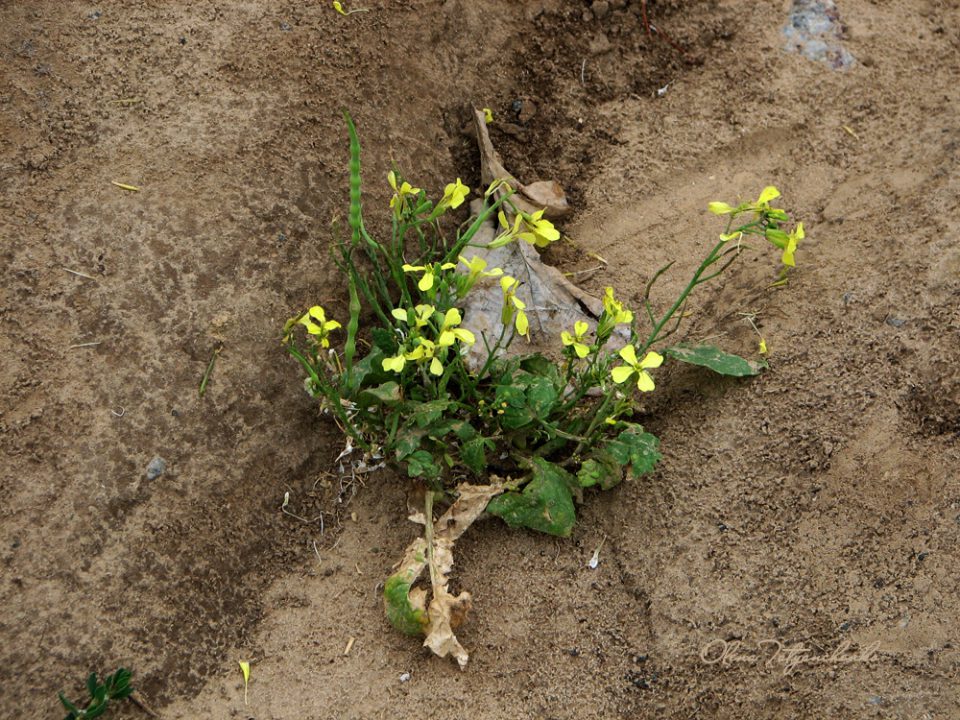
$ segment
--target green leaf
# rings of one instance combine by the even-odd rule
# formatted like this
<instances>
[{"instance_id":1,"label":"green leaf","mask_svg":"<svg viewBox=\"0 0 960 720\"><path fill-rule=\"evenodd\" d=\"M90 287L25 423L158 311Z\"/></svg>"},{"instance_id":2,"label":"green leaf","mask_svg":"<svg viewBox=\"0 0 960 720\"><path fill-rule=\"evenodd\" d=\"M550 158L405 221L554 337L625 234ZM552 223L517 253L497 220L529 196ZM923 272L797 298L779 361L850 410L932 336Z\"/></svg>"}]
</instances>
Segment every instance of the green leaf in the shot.
<instances>
[{"instance_id":1,"label":"green leaf","mask_svg":"<svg viewBox=\"0 0 960 720\"><path fill-rule=\"evenodd\" d=\"M615 461L625 467L629 467L632 476L637 477L651 471L662 456L658 450L659 440L656 436L643 431L641 426L634 424L629 424L628 428L619 434L618 437L608 442L603 450Z\"/></svg>"},{"instance_id":2,"label":"green leaf","mask_svg":"<svg viewBox=\"0 0 960 720\"><path fill-rule=\"evenodd\" d=\"M533 461L533 476L521 492L510 492L494 499L487 505L487 511L501 518L512 527L524 527L562 537L570 536L575 520L575 511L571 488L577 481L562 468L537 457Z\"/></svg>"},{"instance_id":3,"label":"green leaf","mask_svg":"<svg viewBox=\"0 0 960 720\"><path fill-rule=\"evenodd\" d=\"M585 460L577 474L578 481L583 488L591 487L597 485L603 490L611 489L621 482L623 474L621 469L610 455L604 452L596 452L595 457Z\"/></svg>"},{"instance_id":4,"label":"green leaf","mask_svg":"<svg viewBox=\"0 0 960 720\"><path fill-rule=\"evenodd\" d=\"M530 381L526 393L529 407L536 417L546 418L557 402L559 395L552 382L545 378L533 376Z\"/></svg>"},{"instance_id":5,"label":"green leaf","mask_svg":"<svg viewBox=\"0 0 960 720\"><path fill-rule=\"evenodd\" d=\"M561 386L560 371L556 363L540 354L533 354L522 358L520 364L521 369L535 376L547 378L554 386Z\"/></svg>"},{"instance_id":6,"label":"green leaf","mask_svg":"<svg viewBox=\"0 0 960 720\"><path fill-rule=\"evenodd\" d=\"M124 699L132 693L133 689L130 684L132 676L131 672L124 668L119 668L109 684L109 698L117 700Z\"/></svg>"},{"instance_id":7,"label":"green leaf","mask_svg":"<svg viewBox=\"0 0 960 720\"><path fill-rule=\"evenodd\" d=\"M701 345L696 347L682 346L675 346L664 350L662 355L684 362L708 368L722 375L740 377L757 375L768 366L764 360L752 361L733 354L726 353L718 348L710 345Z\"/></svg>"},{"instance_id":8,"label":"green leaf","mask_svg":"<svg viewBox=\"0 0 960 720\"><path fill-rule=\"evenodd\" d=\"M365 356L354 364L349 386L346 388L352 393L358 388L372 385L384 382L389 379L392 374L383 370L382 361L385 356L383 352L375 347Z\"/></svg>"},{"instance_id":9,"label":"green leaf","mask_svg":"<svg viewBox=\"0 0 960 720\"><path fill-rule=\"evenodd\" d=\"M440 418L445 410L451 405L451 401L440 399L431 401L415 404L409 412L408 417L414 421L419 427L423 428Z\"/></svg>"},{"instance_id":10,"label":"green leaf","mask_svg":"<svg viewBox=\"0 0 960 720\"><path fill-rule=\"evenodd\" d=\"M377 404L389 405L394 404L400 401L402 397L400 387L397 382L391 380L375 387L365 389L360 392L358 400L362 407L367 407Z\"/></svg>"},{"instance_id":11,"label":"green leaf","mask_svg":"<svg viewBox=\"0 0 960 720\"><path fill-rule=\"evenodd\" d=\"M440 468L434 461L433 457L428 451L420 449L404 458L408 464L407 471L409 477L422 477L428 480L437 478L440 474Z\"/></svg>"},{"instance_id":12,"label":"green leaf","mask_svg":"<svg viewBox=\"0 0 960 720\"><path fill-rule=\"evenodd\" d=\"M465 421L455 421L452 426L451 429L459 440L466 441L473 439L478 435L477 430L469 423Z\"/></svg>"},{"instance_id":13,"label":"green leaf","mask_svg":"<svg viewBox=\"0 0 960 720\"><path fill-rule=\"evenodd\" d=\"M86 683L86 687L88 692L91 697L95 697L96 692L98 684L97 680L97 676L96 672L92 672L88 677ZM109 682L109 675L107 679Z\"/></svg>"},{"instance_id":14,"label":"green leaf","mask_svg":"<svg viewBox=\"0 0 960 720\"><path fill-rule=\"evenodd\" d=\"M75 705L65 696L63 692L60 692L58 695L61 702L65 709L69 710L68 720L71 720L77 716L79 712L79 708Z\"/></svg>"},{"instance_id":15,"label":"green leaf","mask_svg":"<svg viewBox=\"0 0 960 720\"><path fill-rule=\"evenodd\" d=\"M463 443L460 449L460 458L467 467L478 475L482 474L486 468L487 462L485 451L487 449L492 449L496 446L491 440L481 437L476 437L464 443Z\"/></svg>"},{"instance_id":16,"label":"green leaf","mask_svg":"<svg viewBox=\"0 0 960 720\"><path fill-rule=\"evenodd\" d=\"M500 385L496 387L495 400L497 411L503 410L503 414L499 416L501 426L508 430L516 430L532 422L534 415L527 406L527 398L523 389L515 385Z\"/></svg>"},{"instance_id":17,"label":"green leaf","mask_svg":"<svg viewBox=\"0 0 960 720\"><path fill-rule=\"evenodd\" d=\"M414 608L410 601L409 594L413 578L410 577L412 571L401 571L388 578L384 586L384 599L387 617L392 626L404 634L412 636L424 635L428 620L427 615L423 610Z\"/></svg>"},{"instance_id":18,"label":"green leaf","mask_svg":"<svg viewBox=\"0 0 960 720\"><path fill-rule=\"evenodd\" d=\"M416 428L404 427L399 430L397 434L394 446L397 460L401 461L419 448L422 440L426 434L426 430Z\"/></svg>"},{"instance_id":19,"label":"green leaf","mask_svg":"<svg viewBox=\"0 0 960 720\"><path fill-rule=\"evenodd\" d=\"M381 327L374 327L371 331L374 346L382 352L384 356L394 354L398 346L397 337L395 333L389 329Z\"/></svg>"}]
</instances>

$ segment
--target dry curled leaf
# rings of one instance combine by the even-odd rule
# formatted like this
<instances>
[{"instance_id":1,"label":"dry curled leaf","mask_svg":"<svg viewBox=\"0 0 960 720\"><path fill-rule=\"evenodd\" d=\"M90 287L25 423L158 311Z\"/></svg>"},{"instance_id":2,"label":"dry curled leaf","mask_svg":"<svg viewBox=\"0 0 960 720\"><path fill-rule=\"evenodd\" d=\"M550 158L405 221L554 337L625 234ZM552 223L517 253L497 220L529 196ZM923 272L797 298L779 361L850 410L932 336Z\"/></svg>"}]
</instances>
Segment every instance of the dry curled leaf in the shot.
<instances>
[{"instance_id":1,"label":"dry curled leaf","mask_svg":"<svg viewBox=\"0 0 960 720\"><path fill-rule=\"evenodd\" d=\"M453 547L455 542L483 512L490 500L504 491L505 487L501 482L488 485L461 484L456 490L458 498L433 524L433 541L431 549L426 539L420 536L409 545L398 569L385 583L384 596L387 615L394 627L410 635L427 634L424 644L441 657L452 655L463 669L466 665L470 656L457 639L453 631L463 620L470 607L471 597L466 591L454 597L448 590L448 576L453 566ZM413 586L428 567L431 579L432 593L429 609L426 604L427 590ZM410 518L415 522L426 524L426 514L413 512Z\"/></svg>"}]
</instances>

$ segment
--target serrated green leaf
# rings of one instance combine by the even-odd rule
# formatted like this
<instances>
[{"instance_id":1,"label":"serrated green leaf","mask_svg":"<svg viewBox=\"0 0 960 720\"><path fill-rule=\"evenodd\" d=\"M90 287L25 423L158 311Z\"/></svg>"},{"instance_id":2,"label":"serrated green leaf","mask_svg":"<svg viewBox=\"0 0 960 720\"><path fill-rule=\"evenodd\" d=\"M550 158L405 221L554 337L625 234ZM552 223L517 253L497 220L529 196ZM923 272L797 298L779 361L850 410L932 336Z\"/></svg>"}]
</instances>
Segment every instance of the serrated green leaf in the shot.
<instances>
[{"instance_id":1,"label":"serrated green leaf","mask_svg":"<svg viewBox=\"0 0 960 720\"><path fill-rule=\"evenodd\" d=\"M384 599L387 617L392 626L404 634L412 636L425 635L425 629L428 621L427 614L422 610L413 607L410 601L409 594L412 582L408 572L401 571L388 578L384 586Z\"/></svg>"},{"instance_id":2,"label":"serrated green leaf","mask_svg":"<svg viewBox=\"0 0 960 720\"><path fill-rule=\"evenodd\" d=\"M628 468L634 478L651 471L662 457L658 449L659 445L659 439L650 433L644 432L640 425L630 424L628 428L622 432L614 439L609 441L604 448L605 453L622 466Z\"/></svg>"},{"instance_id":3,"label":"serrated green leaf","mask_svg":"<svg viewBox=\"0 0 960 720\"><path fill-rule=\"evenodd\" d=\"M421 477L430 481L440 476L440 468L435 462L433 457L428 451L420 449L404 458L407 463L408 477Z\"/></svg>"},{"instance_id":4,"label":"serrated green leaf","mask_svg":"<svg viewBox=\"0 0 960 720\"><path fill-rule=\"evenodd\" d=\"M520 492L510 492L494 499L488 504L487 511L501 518L512 527L524 527L562 537L570 536L575 520L575 511L571 488L576 482L572 476L561 468L540 458L534 458L532 478Z\"/></svg>"},{"instance_id":5,"label":"serrated green leaf","mask_svg":"<svg viewBox=\"0 0 960 720\"><path fill-rule=\"evenodd\" d=\"M752 361L723 351L716 347L708 345L693 346L677 346L665 349L662 355L684 362L708 368L721 375L740 377L757 375L768 365L762 360Z\"/></svg>"},{"instance_id":6,"label":"serrated green leaf","mask_svg":"<svg viewBox=\"0 0 960 720\"><path fill-rule=\"evenodd\" d=\"M374 405L380 404L389 406L398 403L402 398L400 387L397 382L391 380L375 387L367 388L363 390L359 393L358 400L362 407L368 407Z\"/></svg>"},{"instance_id":7,"label":"serrated green leaf","mask_svg":"<svg viewBox=\"0 0 960 720\"><path fill-rule=\"evenodd\" d=\"M460 451L460 457L464 464L471 470L479 475L485 471L487 464L485 451L494 447L493 441L482 437L476 437L462 444Z\"/></svg>"}]
</instances>

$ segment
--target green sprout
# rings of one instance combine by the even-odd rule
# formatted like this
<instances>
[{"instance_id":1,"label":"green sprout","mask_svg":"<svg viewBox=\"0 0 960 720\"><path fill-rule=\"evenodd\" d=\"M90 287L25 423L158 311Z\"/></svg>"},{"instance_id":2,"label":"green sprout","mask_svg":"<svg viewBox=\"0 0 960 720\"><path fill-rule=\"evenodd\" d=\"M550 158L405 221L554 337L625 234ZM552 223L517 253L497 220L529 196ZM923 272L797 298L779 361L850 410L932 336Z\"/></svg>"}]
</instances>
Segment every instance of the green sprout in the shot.
<instances>
[{"instance_id":1,"label":"green sprout","mask_svg":"<svg viewBox=\"0 0 960 720\"><path fill-rule=\"evenodd\" d=\"M97 673L93 672L87 677L86 686L89 697L85 707L79 707L69 700L62 691L58 694L60 701L68 713L64 720L86 720L102 716L106 711L110 701L119 701L128 697L134 692L134 688L130 685L132 675L130 671L121 667L115 673L105 676L102 681L98 681Z\"/></svg>"}]
</instances>

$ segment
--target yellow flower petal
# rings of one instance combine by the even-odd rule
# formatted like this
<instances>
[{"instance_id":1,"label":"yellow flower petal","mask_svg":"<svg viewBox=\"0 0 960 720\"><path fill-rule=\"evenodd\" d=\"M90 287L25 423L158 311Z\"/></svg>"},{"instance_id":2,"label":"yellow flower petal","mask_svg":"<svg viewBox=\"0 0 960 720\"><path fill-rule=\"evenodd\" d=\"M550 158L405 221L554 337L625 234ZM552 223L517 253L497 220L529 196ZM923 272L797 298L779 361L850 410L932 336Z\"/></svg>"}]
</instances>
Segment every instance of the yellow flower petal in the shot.
<instances>
[{"instance_id":1,"label":"yellow flower petal","mask_svg":"<svg viewBox=\"0 0 960 720\"><path fill-rule=\"evenodd\" d=\"M582 343L574 343L574 350L577 356L582 359L588 356L590 352L590 350L588 346Z\"/></svg>"},{"instance_id":2,"label":"yellow flower petal","mask_svg":"<svg viewBox=\"0 0 960 720\"><path fill-rule=\"evenodd\" d=\"M760 205L767 203L781 196L780 190L773 186L767 186L762 191L756 203Z\"/></svg>"},{"instance_id":3,"label":"yellow flower petal","mask_svg":"<svg viewBox=\"0 0 960 720\"><path fill-rule=\"evenodd\" d=\"M583 321L577 321L574 326L574 330L577 337L583 337L589 329L589 325Z\"/></svg>"},{"instance_id":4,"label":"yellow flower petal","mask_svg":"<svg viewBox=\"0 0 960 720\"><path fill-rule=\"evenodd\" d=\"M767 347L765 340L765 339L761 338L759 342L759 353L761 354L765 354L768 352Z\"/></svg>"},{"instance_id":5,"label":"yellow flower petal","mask_svg":"<svg viewBox=\"0 0 960 720\"><path fill-rule=\"evenodd\" d=\"M401 321L406 322L408 318L407 310L400 308L396 308L391 311L391 315L396 319Z\"/></svg>"},{"instance_id":6,"label":"yellow flower petal","mask_svg":"<svg viewBox=\"0 0 960 720\"><path fill-rule=\"evenodd\" d=\"M445 315L443 325L444 328L450 328L461 324L462 320L461 314L457 308L450 308Z\"/></svg>"},{"instance_id":7,"label":"yellow flower petal","mask_svg":"<svg viewBox=\"0 0 960 720\"><path fill-rule=\"evenodd\" d=\"M429 370L432 375L439 376L443 374L443 367L441 363L438 358L434 357L431 362Z\"/></svg>"},{"instance_id":8,"label":"yellow flower petal","mask_svg":"<svg viewBox=\"0 0 960 720\"><path fill-rule=\"evenodd\" d=\"M646 371L640 371L638 374L637 388L642 392L649 392L655 389L654 381Z\"/></svg>"},{"instance_id":9,"label":"yellow flower petal","mask_svg":"<svg viewBox=\"0 0 960 720\"><path fill-rule=\"evenodd\" d=\"M619 352L619 356L630 365L635 367L638 363L635 349L633 345L625 345Z\"/></svg>"},{"instance_id":10,"label":"yellow flower petal","mask_svg":"<svg viewBox=\"0 0 960 720\"><path fill-rule=\"evenodd\" d=\"M515 325L518 333L525 336L528 334L529 324L526 314L520 309L517 314Z\"/></svg>"},{"instance_id":11,"label":"yellow flower petal","mask_svg":"<svg viewBox=\"0 0 960 720\"><path fill-rule=\"evenodd\" d=\"M640 369L656 368L661 366L664 360L663 355L650 351L639 364Z\"/></svg>"},{"instance_id":12,"label":"yellow flower petal","mask_svg":"<svg viewBox=\"0 0 960 720\"><path fill-rule=\"evenodd\" d=\"M247 704L247 694L250 675L250 666L249 662L245 661L239 661L238 663L242 672L243 677L244 681L244 703Z\"/></svg>"},{"instance_id":13,"label":"yellow flower petal","mask_svg":"<svg viewBox=\"0 0 960 720\"><path fill-rule=\"evenodd\" d=\"M611 376L615 383L620 384L624 382L633 375L635 371L634 368L628 365L621 365L612 369Z\"/></svg>"},{"instance_id":14,"label":"yellow flower petal","mask_svg":"<svg viewBox=\"0 0 960 720\"><path fill-rule=\"evenodd\" d=\"M389 358L384 358L382 361L382 369L385 371L401 372L403 370L405 363L405 359L402 354L397 356Z\"/></svg>"},{"instance_id":15,"label":"yellow flower petal","mask_svg":"<svg viewBox=\"0 0 960 720\"><path fill-rule=\"evenodd\" d=\"M708 204L708 210L712 213L719 215L729 214L734 212L735 208L727 203L715 201Z\"/></svg>"},{"instance_id":16,"label":"yellow flower petal","mask_svg":"<svg viewBox=\"0 0 960 720\"><path fill-rule=\"evenodd\" d=\"M434 282L434 276L432 272L428 271L429 272L425 272L418 283L418 287L422 292L426 292L430 290L433 286Z\"/></svg>"}]
</instances>

